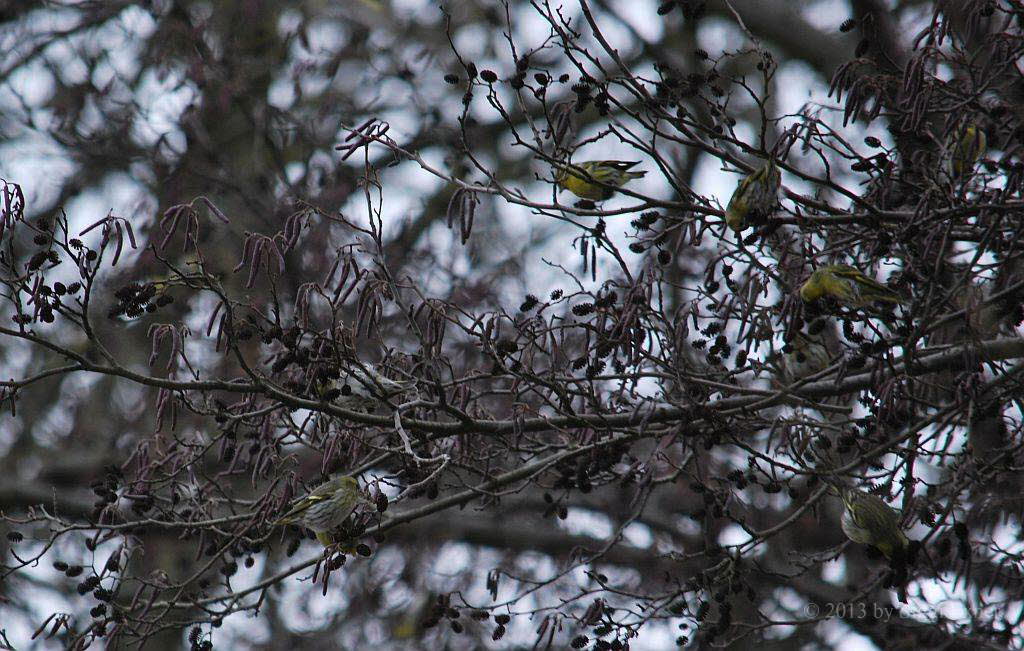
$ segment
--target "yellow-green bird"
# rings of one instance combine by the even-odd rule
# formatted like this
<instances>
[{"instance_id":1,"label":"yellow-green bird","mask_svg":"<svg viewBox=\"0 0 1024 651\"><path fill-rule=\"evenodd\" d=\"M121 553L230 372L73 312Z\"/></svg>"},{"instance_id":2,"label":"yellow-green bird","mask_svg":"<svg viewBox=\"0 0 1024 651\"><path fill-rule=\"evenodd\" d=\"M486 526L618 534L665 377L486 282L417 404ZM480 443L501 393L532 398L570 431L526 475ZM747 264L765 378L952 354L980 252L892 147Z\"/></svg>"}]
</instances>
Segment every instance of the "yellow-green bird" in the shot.
<instances>
[{"instance_id":1,"label":"yellow-green bird","mask_svg":"<svg viewBox=\"0 0 1024 651\"><path fill-rule=\"evenodd\" d=\"M850 265L839 264L824 266L814 270L809 278L800 288L800 296L804 302L811 303L826 295L843 304L856 308L863 307L877 301L898 304L902 302L902 298L893 290L869 277Z\"/></svg>"},{"instance_id":2,"label":"yellow-green bird","mask_svg":"<svg viewBox=\"0 0 1024 651\"><path fill-rule=\"evenodd\" d=\"M748 217L755 216L764 217L771 213L778 204L778 195L781 184L781 172L772 160L768 160L764 165L750 173L739 182L727 206L725 213L725 221L729 228L736 232L740 232L748 226Z\"/></svg>"},{"instance_id":3,"label":"yellow-green bird","mask_svg":"<svg viewBox=\"0 0 1024 651\"><path fill-rule=\"evenodd\" d=\"M331 532L338 528L355 510L360 503L369 501L361 491L357 480L350 476L335 475L328 481L320 485L296 501L285 515L274 523L274 526L299 525L312 530L320 543L327 547L334 542Z\"/></svg>"},{"instance_id":4,"label":"yellow-green bird","mask_svg":"<svg viewBox=\"0 0 1024 651\"><path fill-rule=\"evenodd\" d=\"M985 132L973 123L968 123L959 133L953 146L949 163L949 171L951 176L955 178L962 176L971 171L979 158L983 155L987 148L987 138Z\"/></svg>"},{"instance_id":5,"label":"yellow-green bird","mask_svg":"<svg viewBox=\"0 0 1024 651\"><path fill-rule=\"evenodd\" d=\"M841 517L841 527L848 538L855 543L875 546L890 560L898 553L904 553L909 545L909 540L900 528L900 514L880 498L855 488L845 487L839 489L839 495L845 508Z\"/></svg>"},{"instance_id":6,"label":"yellow-green bird","mask_svg":"<svg viewBox=\"0 0 1024 651\"><path fill-rule=\"evenodd\" d=\"M595 201L607 200L612 197L616 190L633 179L643 177L647 171L628 171L640 161L600 160L602 161L589 161L568 165L564 168L556 169L555 180L560 188L567 190L584 199Z\"/></svg>"}]
</instances>

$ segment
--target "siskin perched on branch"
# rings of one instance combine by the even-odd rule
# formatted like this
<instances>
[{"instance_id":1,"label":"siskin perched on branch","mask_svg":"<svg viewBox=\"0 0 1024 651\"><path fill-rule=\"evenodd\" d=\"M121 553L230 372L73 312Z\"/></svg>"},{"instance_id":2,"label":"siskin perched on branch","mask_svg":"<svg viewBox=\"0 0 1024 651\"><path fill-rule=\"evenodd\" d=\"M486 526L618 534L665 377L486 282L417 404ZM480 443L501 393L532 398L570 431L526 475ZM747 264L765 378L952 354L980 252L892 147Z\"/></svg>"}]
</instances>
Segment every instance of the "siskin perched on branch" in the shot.
<instances>
[{"instance_id":1,"label":"siskin perched on branch","mask_svg":"<svg viewBox=\"0 0 1024 651\"><path fill-rule=\"evenodd\" d=\"M330 401L342 408L353 410L367 409L371 410L381 403L411 389L415 383L411 381L398 381L386 377L369 364L357 364L353 363L342 367L337 378L317 382L316 387L317 393L322 399Z\"/></svg>"},{"instance_id":2,"label":"siskin perched on branch","mask_svg":"<svg viewBox=\"0 0 1024 651\"><path fill-rule=\"evenodd\" d=\"M852 266L839 264L821 267L813 271L809 278L800 289L800 296L804 302L811 303L825 296L831 297L841 303L856 308L866 306L874 302L901 303L902 299L894 290L868 277Z\"/></svg>"},{"instance_id":3,"label":"siskin perched on branch","mask_svg":"<svg viewBox=\"0 0 1024 651\"><path fill-rule=\"evenodd\" d=\"M748 226L748 217L763 218L772 212L778 204L778 195L781 183L781 173L773 161L768 160L764 165L750 173L739 182L727 206L725 213L725 221L729 228L736 232L740 232Z\"/></svg>"},{"instance_id":4,"label":"siskin perched on branch","mask_svg":"<svg viewBox=\"0 0 1024 651\"><path fill-rule=\"evenodd\" d=\"M274 523L274 526L299 525L312 530L320 543L327 547L334 542L331 532L338 528L355 510L360 503L370 501L363 494L356 479L350 476L336 475L296 501L285 515Z\"/></svg>"},{"instance_id":5,"label":"siskin perched on branch","mask_svg":"<svg viewBox=\"0 0 1024 651\"><path fill-rule=\"evenodd\" d=\"M880 498L855 488L845 487L838 490L844 506L844 511L841 517L841 527L848 538L855 543L870 545L879 549L891 561L896 554L904 555L910 542L901 530L899 513Z\"/></svg>"},{"instance_id":6,"label":"siskin perched on branch","mask_svg":"<svg viewBox=\"0 0 1024 651\"><path fill-rule=\"evenodd\" d=\"M598 201L610 199L615 191L633 179L643 177L647 171L628 171L640 161L603 160L605 161L588 161L570 165L563 169L558 169L555 174L555 180L560 188L567 190L584 199Z\"/></svg>"},{"instance_id":7,"label":"siskin perched on branch","mask_svg":"<svg viewBox=\"0 0 1024 651\"><path fill-rule=\"evenodd\" d=\"M987 138L985 132L972 123L970 123L957 133L956 140L951 149L949 164L949 173L954 179L966 174L972 170L975 164L987 149Z\"/></svg>"},{"instance_id":8,"label":"siskin perched on branch","mask_svg":"<svg viewBox=\"0 0 1024 651\"><path fill-rule=\"evenodd\" d=\"M833 357L828 350L823 337L797 332L795 338L784 347L783 368L787 379L792 382L817 373L830 366Z\"/></svg>"},{"instance_id":9,"label":"siskin perched on branch","mask_svg":"<svg viewBox=\"0 0 1024 651\"><path fill-rule=\"evenodd\" d=\"M108 313L109 318L124 321L132 321L171 303L175 299L167 293L173 287L188 287L195 288L209 277L199 273L182 275L174 272L165 277L130 282L116 290L113 294L117 305L112 305Z\"/></svg>"}]
</instances>

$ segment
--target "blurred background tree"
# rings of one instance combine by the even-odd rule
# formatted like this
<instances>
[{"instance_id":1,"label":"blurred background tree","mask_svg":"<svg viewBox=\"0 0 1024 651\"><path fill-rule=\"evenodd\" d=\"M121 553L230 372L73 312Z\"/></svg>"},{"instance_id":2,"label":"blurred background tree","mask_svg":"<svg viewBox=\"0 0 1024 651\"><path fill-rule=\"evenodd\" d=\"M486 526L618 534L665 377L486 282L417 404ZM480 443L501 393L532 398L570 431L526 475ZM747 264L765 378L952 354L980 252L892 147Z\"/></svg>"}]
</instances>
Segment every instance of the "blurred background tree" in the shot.
<instances>
[{"instance_id":1,"label":"blurred background tree","mask_svg":"<svg viewBox=\"0 0 1024 651\"><path fill-rule=\"evenodd\" d=\"M140 644L145 648L509 648L830 647L857 635L867 647L1018 648L1021 605L1020 372L1022 171L1024 8L1012 0L791 2L784 0L609 2L136 2L20 2L0 7L0 283L0 407L0 511L4 524L1 640L17 648ZM322 548L301 529L272 527L294 498L338 471L358 477L368 500L342 533L354 543ZM897 507L913 547L894 562L843 538L835 484L858 485ZM816 267L847 263L895 292L899 306L803 302L798 291ZM573 161L632 160L647 174L596 205L556 190L554 175ZM724 226L724 210L740 180L769 160L781 171L780 205L751 212L738 234ZM910 599L901 617L893 609L901 587Z\"/></svg>"}]
</instances>

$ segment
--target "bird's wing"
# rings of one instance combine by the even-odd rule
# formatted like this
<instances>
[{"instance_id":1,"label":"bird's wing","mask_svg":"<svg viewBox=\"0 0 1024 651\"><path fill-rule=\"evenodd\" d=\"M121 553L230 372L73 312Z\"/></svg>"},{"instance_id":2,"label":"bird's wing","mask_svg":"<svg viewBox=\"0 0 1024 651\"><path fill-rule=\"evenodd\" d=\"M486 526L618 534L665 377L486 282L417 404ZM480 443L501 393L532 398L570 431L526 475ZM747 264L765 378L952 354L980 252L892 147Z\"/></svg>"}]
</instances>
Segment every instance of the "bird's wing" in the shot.
<instances>
[{"instance_id":1,"label":"bird's wing","mask_svg":"<svg viewBox=\"0 0 1024 651\"><path fill-rule=\"evenodd\" d=\"M852 266L846 265L836 265L833 271L835 275L853 280L859 284L885 294L898 296L894 290L883 284L864 274Z\"/></svg>"},{"instance_id":2,"label":"bird's wing","mask_svg":"<svg viewBox=\"0 0 1024 651\"><path fill-rule=\"evenodd\" d=\"M281 524L288 524L315 504L327 499L333 493L333 489L329 488L326 484L315 489L305 496L296 501L289 511L276 522Z\"/></svg>"}]
</instances>

